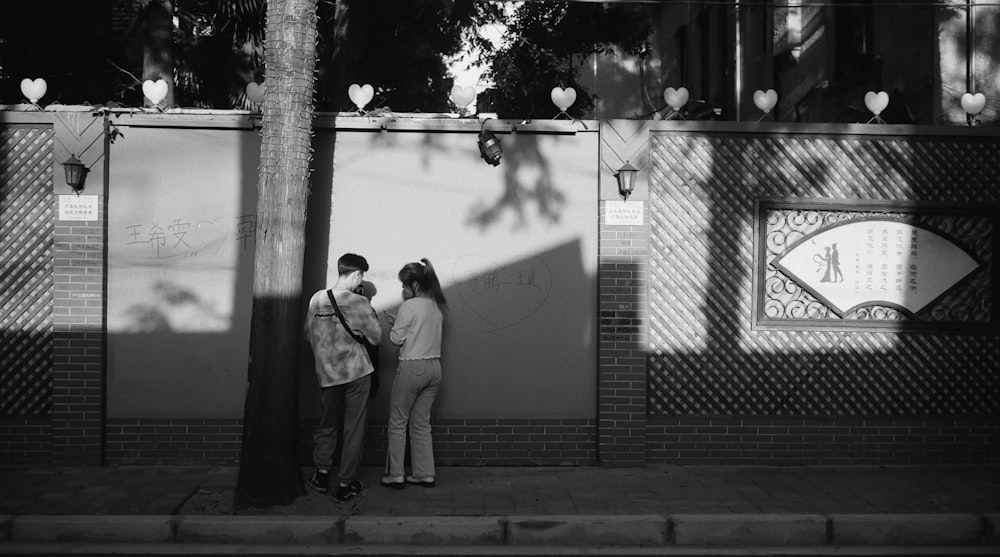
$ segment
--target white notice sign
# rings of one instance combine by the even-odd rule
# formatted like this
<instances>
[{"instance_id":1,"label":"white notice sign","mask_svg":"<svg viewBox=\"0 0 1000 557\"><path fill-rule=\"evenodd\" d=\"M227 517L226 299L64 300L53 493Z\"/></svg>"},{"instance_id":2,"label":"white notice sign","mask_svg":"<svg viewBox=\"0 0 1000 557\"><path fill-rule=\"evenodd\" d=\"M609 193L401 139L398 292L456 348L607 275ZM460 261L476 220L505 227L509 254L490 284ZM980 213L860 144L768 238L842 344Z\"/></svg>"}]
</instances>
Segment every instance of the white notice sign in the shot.
<instances>
[{"instance_id":1,"label":"white notice sign","mask_svg":"<svg viewBox=\"0 0 1000 557\"><path fill-rule=\"evenodd\" d=\"M95 195L59 195L58 212L58 220L69 221L98 221L98 202L99 196Z\"/></svg>"},{"instance_id":2,"label":"white notice sign","mask_svg":"<svg viewBox=\"0 0 1000 557\"><path fill-rule=\"evenodd\" d=\"M604 220L606 225L644 225L644 211L645 203L641 201L614 201L610 200L605 202L605 218Z\"/></svg>"}]
</instances>

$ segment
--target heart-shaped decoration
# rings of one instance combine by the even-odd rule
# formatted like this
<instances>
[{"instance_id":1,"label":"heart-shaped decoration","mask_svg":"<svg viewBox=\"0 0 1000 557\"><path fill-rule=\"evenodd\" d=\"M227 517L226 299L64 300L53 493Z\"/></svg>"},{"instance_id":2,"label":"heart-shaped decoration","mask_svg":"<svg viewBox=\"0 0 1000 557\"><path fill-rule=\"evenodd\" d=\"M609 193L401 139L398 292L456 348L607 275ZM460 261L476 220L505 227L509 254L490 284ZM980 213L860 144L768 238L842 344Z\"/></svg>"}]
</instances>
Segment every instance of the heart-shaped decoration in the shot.
<instances>
[{"instance_id":1,"label":"heart-shaped decoration","mask_svg":"<svg viewBox=\"0 0 1000 557\"><path fill-rule=\"evenodd\" d=\"M144 95L153 105L157 105L167 96L168 90L168 85L166 81L162 79L158 79L157 81L147 80L143 82L142 89Z\"/></svg>"},{"instance_id":2,"label":"heart-shaped decoration","mask_svg":"<svg viewBox=\"0 0 1000 557\"><path fill-rule=\"evenodd\" d=\"M689 92L684 86L676 89L672 87L667 87L664 92L663 96L668 106L675 110L679 110L689 101Z\"/></svg>"},{"instance_id":3,"label":"heart-shaped decoration","mask_svg":"<svg viewBox=\"0 0 1000 557\"><path fill-rule=\"evenodd\" d=\"M353 84L349 86L348 92L350 99L357 107L359 111L363 111L365 106L371 101L374 95L374 88L369 84L361 85Z\"/></svg>"},{"instance_id":4,"label":"heart-shaped decoration","mask_svg":"<svg viewBox=\"0 0 1000 557\"><path fill-rule=\"evenodd\" d=\"M471 104L475 100L476 94L475 88L471 86L454 86L451 90L449 97L451 100L459 110L463 110Z\"/></svg>"},{"instance_id":5,"label":"heart-shaped decoration","mask_svg":"<svg viewBox=\"0 0 1000 557\"><path fill-rule=\"evenodd\" d=\"M43 78L37 78L33 80L26 78L21 81L20 88L22 93L32 104L36 104L45 94L47 90L47 84Z\"/></svg>"},{"instance_id":6,"label":"heart-shaped decoration","mask_svg":"<svg viewBox=\"0 0 1000 557\"><path fill-rule=\"evenodd\" d=\"M253 104L261 104L264 100L264 83L259 84L255 82L247 83L246 90L247 97Z\"/></svg>"},{"instance_id":7,"label":"heart-shaped decoration","mask_svg":"<svg viewBox=\"0 0 1000 557\"><path fill-rule=\"evenodd\" d=\"M554 87L550 94L551 100L560 111L564 112L575 103L577 96L575 89L571 87L564 88Z\"/></svg>"},{"instance_id":8,"label":"heart-shaped decoration","mask_svg":"<svg viewBox=\"0 0 1000 557\"><path fill-rule=\"evenodd\" d=\"M964 111L970 115L974 116L980 113L985 106L986 98L983 93L965 93L961 98L961 105Z\"/></svg>"},{"instance_id":9,"label":"heart-shaped decoration","mask_svg":"<svg viewBox=\"0 0 1000 557\"><path fill-rule=\"evenodd\" d=\"M753 93L753 101L756 107L766 114L770 112L773 109L777 102L777 94L775 90L770 89L766 91L758 90Z\"/></svg>"},{"instance_id":10,"label":"heart-shaped decoration","mask_svg":"<svg viewBox=\"0 0 1000 557\"><path fill-rule=\"evenodd\" d=\"M879 116L885 109L888 105L889 101L889 96L884 90L877 93L870 91L865 94L864 100L865 105L872 114Z\"/></svg>"}]
</instances>

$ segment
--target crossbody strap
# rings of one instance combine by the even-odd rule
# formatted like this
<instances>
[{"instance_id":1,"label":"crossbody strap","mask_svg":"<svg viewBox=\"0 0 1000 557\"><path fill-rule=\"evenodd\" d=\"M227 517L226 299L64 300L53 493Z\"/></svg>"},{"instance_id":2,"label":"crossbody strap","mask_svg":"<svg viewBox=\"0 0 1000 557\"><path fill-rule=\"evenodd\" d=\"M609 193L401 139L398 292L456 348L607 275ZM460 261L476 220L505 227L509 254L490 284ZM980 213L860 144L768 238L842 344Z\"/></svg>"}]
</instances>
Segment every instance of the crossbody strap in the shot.
<instances>
[{"instance_id":1,"label":"crossbody strap","mask_svg":"<svg viewBox=\"0 0 1000 557\"><path fill-rule=\"evenodd\" d=\"M355 340L365 346L369 345L368 340L364 337L355 333L350 327L346 321L341 310L338 305L333 294L332 289L328 289L327 293L334 310L338 318L350 336Z\"/></svg>"}]
</instances>

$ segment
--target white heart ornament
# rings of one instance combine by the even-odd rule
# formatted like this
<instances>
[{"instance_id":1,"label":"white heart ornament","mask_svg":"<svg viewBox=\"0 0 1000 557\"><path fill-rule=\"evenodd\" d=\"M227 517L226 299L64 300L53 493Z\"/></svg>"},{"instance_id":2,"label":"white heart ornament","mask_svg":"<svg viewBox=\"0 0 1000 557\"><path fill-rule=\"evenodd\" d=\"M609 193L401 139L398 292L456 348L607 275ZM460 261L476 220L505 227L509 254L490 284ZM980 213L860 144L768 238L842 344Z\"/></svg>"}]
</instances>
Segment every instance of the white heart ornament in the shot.
<instances>
[{"instance_id":1,"label":"white heart ornament","mask_svg":"<svg viewBox=\"0 0 1000 557\"><path fill-rule=\"evenodd\" d=\"M20 87L22 93L32 104L36 104L45 94L47 90L47 85L44 79L38 78L33 80L26 78L21 81Z\"/></svg>"},{"instance_id":2,"label":"white heart ornament","mask_svg":"<svg viewBox=\"0 0 1000 557\"><path fill-rule=\"evenodd\" d=\"M877 93L870 91L865 94L864 101L866 106L870 112L876 116L879 116L885 109L888 105L889 101L889 96L884 90Z\"/></svg>"},{"instance_id":3,"label":"white heart ornament","mask_svg":"<svg viewBox=\"0 0 1000 557\"><path fill-rule=\"evenodd\" d=\"M149 100L151 104L156 105L160 103L166 96L168 92L168 85L166 81L162 79L158 79L157 81L147 80L143 82L142 89L144 95Z\"/></svg>"},{"instance_id":4,"label":"white heart ornament","mask_svg":"<svg viewBox=\"0 0 1000 557\"><path fill-rule=\"evenodd\" d=\"M775 90L771 89L766 91L758 90L753 93L753 101L756 107L766 114L770 112L773 109L777 102L777 94Z\"/></svg>"},{"instance_id":5,"label":"white heart ornament","mask_svg":"<svg viewBox=\"0 0 1000 557\"><path fill-rule=\"evenodd\" d=\"M554 87L551 91L550 96L552 101L560 111L564 112L575 103L577 96L575 89L571 87L564 88Z\"/></svg>"},{"instance_id":6,"label":"white heart ornament","mask_svg":"<svg viewBox=\"0 0 1000 557\"><path fill-rule=\"evenodd\" d=\"M451 91L449 97L451 101L455 104L457 108L461 110L466 108L475 100L476 94L475 88L471 86L454 86Z\"/></svg>"},{"instance_id":7,"label":"white heart ornament","mask_svg":"<svg viewBox=\"0 0 1000 557\"><path fill-rule=\"evenodd\" d=\"M679 110L689 101L689 92L684 86L676 89L672 87L667 87L664 92L663 96L668 106L675 110Z\"/></svg>"},{"instance_id":8,"label":"white heart ornament","mask_svg":"<svg viewBox=\"0 0 1000 557\"><path fill-rule=\"evenodd\" d=\"M358 110L364 110L364 108L372 99L374 95L374 89L369 83L362 86L357 84L352 84L347 91L352 102L357 106Z\"/></svg>"},{"instance_id":9,"label":"white heart ornament","mask_svg":"<svg viewBox=\"0 0 1000 557\"><path fill-rule=\"evenodd\" d=\"M261 104L264 100L265 96L264 91L264 83L259 84L254 82L252 82L246 85L246 94L248 99L255 104Z\"/></svg>"},{"instance_id":10,"label":"white heart ornament","mask_svg":"<svg viewBox=\"0 0 1000 557\"><path fill-rule=\"evenodd\" d=\"M970 93L965 93L961 98L961 105L964 111L970 115L974 116L980 113L985 106L986 98L983 93L978 93L974 94Z\"/></svg>"}]
</instances>

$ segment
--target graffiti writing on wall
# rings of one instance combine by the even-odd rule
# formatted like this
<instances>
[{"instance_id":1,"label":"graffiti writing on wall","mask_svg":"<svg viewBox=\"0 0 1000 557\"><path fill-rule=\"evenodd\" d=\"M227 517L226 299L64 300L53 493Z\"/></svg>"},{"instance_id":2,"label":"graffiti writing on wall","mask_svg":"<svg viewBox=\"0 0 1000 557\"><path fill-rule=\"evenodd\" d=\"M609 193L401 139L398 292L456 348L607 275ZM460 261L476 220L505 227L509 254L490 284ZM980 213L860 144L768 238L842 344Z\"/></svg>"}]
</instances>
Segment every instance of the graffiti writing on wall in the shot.
<instances>
[{"instance_id":1,"label":"graffiti writing on wall","mask_svg":"<svg viewBox=\"0 0 1000 557\"><path fill-rule=\"evenodd\" d=\"M221 217L213 219L193 221L183 218L167 219L138 224L132 224L124 227L126 232L125 245L146 249L154 257L172 257L180 255L191 257L207 254L218 254L230 241L235 242L235 246L238 250L245 251L252 248L257 228L257 215L249 214L239 216L234 219Z\"/></svg>"},{"instance_id":2,"label":"graffiti writing on wall","mask_svg":"<svg viewBox=\"0 0 1000 557\"><path fill-rule=\"evenodd\" d=\"M482 260L477 256L471 255L459 258L455 264L456 285L460 298L464 304L493 330L505 329L523 322L539 311L548 299L552 286L551 269L542 258L530 257L504 265L481 267L478 263Z\"/></svg>"}]
</instances>

